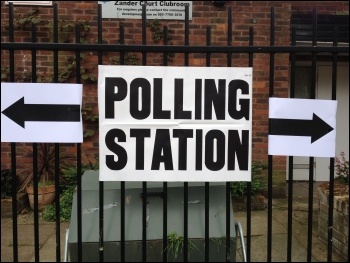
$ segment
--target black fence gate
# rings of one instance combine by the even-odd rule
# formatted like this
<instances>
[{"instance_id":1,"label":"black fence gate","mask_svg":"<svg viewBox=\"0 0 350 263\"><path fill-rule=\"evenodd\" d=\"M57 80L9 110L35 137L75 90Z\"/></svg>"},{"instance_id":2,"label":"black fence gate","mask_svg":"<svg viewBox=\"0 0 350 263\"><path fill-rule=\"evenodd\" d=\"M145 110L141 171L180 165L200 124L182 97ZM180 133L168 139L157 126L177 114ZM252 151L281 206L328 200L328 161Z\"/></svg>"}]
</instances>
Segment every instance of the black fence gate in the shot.
<instances>
[{"instance_id":1,"label":"black fence gate","mask_svg":"<svg viewBox=\"0 0 350 263\"><path fill-rule=\"evenodd\" d=\"M290 97L294 98L296 54L301 53L310 54L310 60L312 67L312 78L315 80L317 55L323 53L329 54L332 58L332 100L336 100L336 74L338 57L340 53L349 54L348 47L338 47L338 30L334 28L333 46L317 46L316 12L314 12L314 21L311 46L296 46L296 28L292 28L292 42L290 46L275 46L275 18L274 9L271 10L271 17L270 46L253 46L254 29L250 27L249 42L247 46L232 46L232 9L228 8L228 19L227 46L210 46L210 27L207 28L207 46L189 46L189 21L188 8L185 9L185 24L184 45L178 46L167 46L167 36L164 37L164 44L155 46L146 45L146 8L142 12L142 45L124 45L123 25L120 29L120 45L103 44L101 7L99 4L98 31L98 44L80 44L80 27L76 25L76 43L58 43L57 6L53 5L54 11L54 39L53 43L36 43L36 26L32 25L32 42L20 43L14 41L13 12L13 5L9 3L9 42L1 44L1 49L9 52L10 63L9 67L10 77L10 82L14 82L15 66L14 51L19 50L32 50L32 80L36 80L36 53L40 50L48 50L54 53L54 82L58 83L58 51L75 51L77 67L76 83L81 83L81 78L79 60L80 52L87 51L98 52L98 63L102 65L102 51L120 52L120 64L124 64L124 53L129 52L142 52L142 65L146 65L147 52L164 54L163 65L167 66L167 53L184 53L184 66L189 66L189 54L196 53L206 53L206 66L210 67L210 55L216 53L227 54L227 67L231 67L231 54L249 54L249 67L254 67L253 55L257 53L264 53L270 55L269 86L269 97L274 97L274 72L275 54L285 53L290 55L291 82ZM266 261L271 262L273 249L272 244L272 193L273 189L272 170L274 157L270 155L268 159L268 201L267 206L268 212L267 255ZM81 262L83 258L82 233L82 185L81 176L78 176L77 181L77 260ZM183 186L184 231L183 236L183 261L189 261L189 237L188 212L190 208L188 204L188 183L184 181ZM125 207L125 182L120 182L121 207L120 222L120 261L127 260L126 255L125 226L126 222ZM330 177L328 251L327 261L332 261L332 235L333 213L334 158L330 158ZM226 234L225 238L226 250L224 261L236 261L230 250L230 216L232 209L230 187L230 182L226 182ZM146 233L147 221L147 210L148 182L142 182L143 207L142 212L142 261L147 261L147 237ZM314 168L310 164L308 230L308 252L306 261L311 262L312 234L312 219L313 180ZM288 218L288 243L286 248L287 260L291 262L292 254L292 226L293 184L288 184ZM208 219L209 207L209 190L210 184L206 182L205 187L205 248L204 255L205 261L209 261L209 233L210 223ZM13 193L13 261L17 262L20 248L18 244L18 226L16 210L16 193ZM168 243L167 228L167 203L168 183L164 182L162 186L163 208L163 251L167 248ZM251 250L251 201L248 197L247 207L246 260L251 262L251 255L255 252ZM103 209L99 209L99 248L98 253L101 263L105 258L103 246L105 233L103 232L105 219ZM36 206L34 210L34 222L35 260L39 261L40 257L39 232L39 216L36 197ZM56 261L61 261L61 246L59 212L60 200L56 197ZM17 172L16 143L11 143L11 166L13 181L12 189L17 189L16 180ZM82 161L81 144L76 144L76 171L78 175L82 175ZM59 189L59 162L60 144L55 144L56 161L55 166L56 177L55 186ZM104 206L104 196L105 182L99 182L99 208ZM34 175L37 174L37 143L33 143L33 163ZM293 182L293 169L289 168L289 182ZM313 83L311 98L315 100L315 84ZM251 195L251 183L247 182L248 195ZM293 157L290 156L288 160L291 168L293 163ZM162 261L167 261L167 256L164 252ZM36 176L34 176L34 182L38 184ZM313 157L310 157L310 163L313 164ZM167 27L163 32L167 35ZM34 191L38 191L37 186Z\"/></svg>"}]
</instances>

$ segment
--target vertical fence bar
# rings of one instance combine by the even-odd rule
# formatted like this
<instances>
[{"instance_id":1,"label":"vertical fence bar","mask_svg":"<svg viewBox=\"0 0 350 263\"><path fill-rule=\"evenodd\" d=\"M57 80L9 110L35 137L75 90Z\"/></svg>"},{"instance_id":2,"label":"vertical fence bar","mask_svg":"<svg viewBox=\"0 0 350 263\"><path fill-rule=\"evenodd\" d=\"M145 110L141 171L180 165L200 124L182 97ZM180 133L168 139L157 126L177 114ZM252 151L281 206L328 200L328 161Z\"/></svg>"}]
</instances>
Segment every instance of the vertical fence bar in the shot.
<instances>
[{"instance_id":1,"label":"vertical fence bar","mask_svg":"<svg viewBox=\"0 0 350 263\"><path fill-rule=\"evenodd\" d=\"M167 247L168 243L167 236L167 210L168 190L168 186L167 182L163 182L163 251L163 262L167 262L167 253L168 255ZM163 31L163 44L164 46L168 45L168 30L167 26L164 26ZM167 60L168 53L164 51L163 56L163 65L166 66L168 65L168 58Z\"/></svg>"},{"instance_id":2,"label":"vertical fence bar","mask_svg":"<svg viewBox=\"0 0 350 263\"><path fill-rule=\"evenodd\" d=\"M13 4L11 1L9 4L9 42L13 43L14 41L14 19ZM14 82L15 80L14 75L15 77L14 70L14 50L9 50L10 66L10 82ZM16 167L12 167L12 169L16 169Z\"/></svg>"},{"instance_id":3,"label":"vertical fence bar","mask_svg":"<svg viewBox=\"0 0 350 263\"><path fill-rule=\"evenodd\" d=\"M251 220L252 200L252 186L251 182L246 182L247 188L246 198L247 202L246 206L247 220L247 236L250 240L251 230ZM248 230L250 234L249 237L248 235Z\"/></svg>"},{"instance_id":4,"label":"vertical fence bar","mask_svg":"<svg viewBox=\"0 0 350 263\"><path fill-rule=\"evenodd\" d=\"M330 158L330 172L329 191L329 199L328 204L329 202L328 213L328 227L327 246L327 262L332 262L333 236L333 222L334 196L334 158ZM333 89L333 85L332 83L332 87Z\"/></svg>"},{"instance_id":5,"label":"vertical fence bar","mask_svg":"<svg viewBox=\"0 0 350 263\"><path fill-rule=\"evenodd\" d=\"M81 145L79 142L76 146L77 150L77 230L78 250L78 261L82 263L82 194L81 165Z\"/></svg>"},{"instance_id":6,"label":"vertical fence bar","mask_svg":"<svg viewBox=\"0 0 350 263\"><path fill-rule=\"evenodd\" d=\"M226 251L225 253L226 257L226 262L230 262L231 260L231 253L230 249L231 245L231 230L230 228L232 208L231 201L232 203L231 196L231 186L230 182L226 182ZM228 16L227 21L228 19L227 41L227 45L230 46L232 45L232 6L228 6ZM232 53L228 53L227 56L227 67L231 67L232 63L231 59Z\"/></svg>"},{"instance_id":7,"label":"vertical fence bar","mask_svg":"<svg viewBox=\"0 0 350 263\"><path fill-rule=\"evenodd\" d=\"M102 34L102 5L100 4L98 4L98 17L97 15L98 22L97 26L98 34L98 44L102 44L103 43ZM102 57L102 51L98 51L98 64L101 65L103 64Z\"/></svg>"},{"instance_id":8,"label":"vertical fence bar","mask_svg":"<svg viewBox=\"0 0 350 263\"><path fill-rule=\"evenodd\" d=\"M209 215L209 182L205 182L205 243L204 241L205 247L205 262L209 262ZM211 29L208 25L206 32L206 45L209 46L211 45ZM210 67L211 62L210 59L211 55L210 53L206 53L206 67Z\"/></svg>"},{"instance_id":9,"label":"vertical fence bar","mask_svg":"<svg viewBox=\"0 0 350 263\"><path fill-rule=\"evenodd\" d=\"M232 6L230 6L228 7L227 20L227 46L232 46L232 12ZM231 67L232 65L231 56L232 58L232 53L227 53L227 67Z\"/></svg>"},{"instance_id":10,"label":"vertical fence bar","mask_svg":"<svg viewBox=\"0 0 350 263\"><path fill-rule=\"evenodd\" d=\"M313 195L314 173L314 157L310 157L309 160L309 185L308 190L309 188L308 205L308 234L307 257L307 262L311 262L312 252L312 229L313 207ZM315 99L316 95L316 75L317 77L316 68L316 64L317 60L316 53L312 51L312 63L311 86L311 90L310 95L311 93L311 99ZM315 7L313 10L313 38L312 45L315 46L317 45L317 15Z\"/></svg>"},{"instance_id":11,"label":"vertical fence bar","mask_svg":"<svg viewBox=\"0 0 350 263\"><path fill-rule=\"evenodd\" d=\"M78 261L81 262L82 260L82 180L81 159L81 144L77 142L77 198L77 229L78 251ZM80 58L80 50L77 50L75 55L76 65L76 83L81 83L81 72L80 67L81 63ZM76 43L80 43L80 26L78 23L75 27L76 33Z\"/></svg>"},{"instance_id":12,"label":"vertical fence bar","mask_svg":"<svg viewBox=\"0 0 350 263\"><path fill-rule=\"evenodd\" d=\"M121 232L120 235L120 246L121 262L125 262L125 181L121 181L120 183L121 191L121 207L120 212L121 210L120 220L121 218L120 225ZM120 44L124 46L124 25L120 23ZM120 64L123 65L125 64L125 59L124 52L120 52Z\"/></svg>"},{"instance_id":13,"label":"vertical fence bar","mask_svg":"<svg viewBox=\"0 0 350 263\"><path fill-rule=\"evenodd\" d=\"M142 45L146 45L146 32L147 28L146 15L146 5L143 5L142 8ZM146 65L147 61L147 53L148 52L144 51L142 53L142 65Z\"/></svg>"},{"instance_id":14,"label":"vertical fence bar","mask_svg":"<svg viewBox=\"0 0 350 263\"><path fill-rule=\"evenodd\" d=\"M313 208L313 183L314 171L313 167L314 161L314 157L310 157L309 162L309 189L308 211L308 231L307 254L307 262L311 262L312 254L312 228Z\"/></svg>"},{"instance_id":15,"label":"vertical fence bar","mask_svg":"<svg viewBox=\"0 0 350 263\"><path fill-rule=\"evenodd\" d=\"M12 236L13 246L13 262L18 262L18 233L17 202L17 193L16 191L12 191L12 226L13 232ZM17 189L17 181L16 183L17 177L17 172L16 165L17 167L16 156L16 145L15 143L11 143L11 161L12 185L12 189Z\"/></svg>"},{"instance_id":16,"label":"vertical fence bar","mask_svg":"<svg viewBox=\"0 0 350 263\"><path fill-rule=\"evenodd\" d=\"M103 181L99 181L99 260L100 262L104 262L104 232L103 228L104 216L104 183Z\"/></svg>"},{"instance_id":17,"label":"vertical fence bar","mask_svg":"<svg viewBox=\"0 0 350 263\"><path fill-rule=\"evenodd\" d=\"M288 216L287 214L288 219L287 248L287 262L291 262L292 252L292 237L293 231L292 232L293 223L292 225L293 220L292 216L293 210L293 162L293 156L289 156L288 163L289 163L288 172ZM290 98L294 98L295 96L295 52L291 52L290 57L291 55L291 66L290 73L291 71L290 88ZM294 26L292 29L292 46L296 46L296 29Z\"/></svg>"},{"instance_id":18,"label":"vertical fence bar","mask_svg":"<svg viewBox=\"0 0 350 263\"><path fill-rule=\"evenodd\" d=\"M142 216L143 214L142 219L142 262L147 262L147 182L143 182L142 185L142 194L143 192L142 201Z\"/></svg>"},{"instance_id":19,"label":"vertical fence bar","mask_svg":"<svg viewBox=\"0 0 350 263\"><path fill-rule=\"evenodd\" d=\"M99 260L100 262L104 262L104 183L103 181L99 181ZM102 44L102 5L98 3L98 23L97 27L98 39L98 44ZM98 64L102 66L102 51L98 51Z\"/></svg>"},{"instance_id":20,"label":"vertical fence bar","mask_svg":"<svg viewBox=\"0 0 350 263\"><path fill-rule=\"evenodd\" d=\"M121 216L121 225L120 244L120 248L121 258L121 262L125 262L126 261L125 258L125 181L122 181L120 182L121 186Z\"/></svg>"},{"instance_id":21,"label":"vertical fence bar","mask_svg":"<svg viewBox=\"0 0 350 263\"><path fill-rule=\"evenodd\" d=\"M293 210L293 156L289 156L288 178L288 216L287 214L288 219L287 224L288 224L287 235L287 262L291 262L292 252L292 241L293 233L292 229L293 223L292 225L293 217L292 218Z\"/></svg>"},{"instance_id":22,"label":"vertical fence bar","mask_svg":"<svg viewBox=\"0 0 350 263\"><path fill-rule=\"evenodd\" d=\"M142 261L145 262L147 261L147 182L143 182L142 185L143 198L142 199L143 203L142 220ZM146 5L142 5L142 45L146 45L146 25L147 27L146 20ZM145 66L147 62L146 58L147 54L146 52L142 52L142 65Z\"/></svg>"},{"instance_id":23,"label":"vertical fence bar","mask_svg":"<svg viewBox=\"0 0 350 263\"><path fill-rule=\"evenodd\" d=\"M268 155L268 223L267 250L267 261L271 263L272 241L272 175L273 157L272 155ZM272 51L270 54L270 65L269 88L269 97L273 97L274 91L274 54ZM270 32L270 46L274 46L274 39L275 33L274 35L275 27L275 14L274 9L275 8L271 7L271 15L270 21L271 19Z\"/></svg>"},{"instance_id":24,"label":"vertical fence bar","mask_svg":"<svg viewBox=\"0 0 350 263\"><path fill-rule=\"evenodd\" d=\"M232 214L231 207L231 195L230 182L226 182L226 252L225 256L226 262L230 262L232 253L230 249L231 245L231 233L230 235L231 230L230 226L231 220L231 212ZM234 261L234 257L232 260Z\"/></svg>"},{"instance_id":25,"label":"vertical fence bar","mask_svg":"<svg viewBox=\"0 0 350 263\"><path fill-rule=\"evenodd\" d=\"M247 248L246 254L247 258L247 261L250 262L251 254L251 202L250 198L247 199L249 200L247 203L247 244L246 248ZM249 30L249 46L253 46L254 40L254 31L253 27L250 27ZM254 53L250 51L249 56L249 67L253 67L253 57ZM247 182L247 195L248 197L251 196L251 182Z\"/></svg>"},{"instance_id":26,"label":"vertical fence bar","mask_svg":"<svg viewBox=\"0 0 350 263\"><path fill-rule=\"evenodd\" d=\"M188 262L188 182L184 182L184 234L183 255L183 262ZM185 40L185 46L189 46L189 8L187 4L185 7ZM189 55L186 51L184 58L184 64L185 66L189 66Z\"/></svg>"},{"instance_id":27,"label":"vertical fence bar","mask_svg":"<svg viewBox=\"0 0 350 263\"><path fill-rule=\"evenodd\" d=\"M163 182L163 262L167 262L167 253L168 255L167 246L168 245L167 238L167 209L168 193L167 182Z\"/></svg>"},{"instance_id":28,"label":"vertical fence bar","mask_svg":"<svg viewBox=\"0 0 350 263\"><path fill-rule=\"evenodd\" d=\"M61 230L60 225L60 214L59 181L60 172L59 163L59 143L54 143L55 159L55 211L55 215L56 221L55 219L56 231L56 261L60 263L61 257L61 249L60 234ZM54 43L58 43L58 8L57 3L53 3L53 35ZM53 67L54 73L53 77L54 79L53 83L58 83L58 52L56 49L53 53Z\"/></svg>"},{"instance_id":29,"label":"vertical fence bar","mask_svg":"<svg viewBox=\"0 0 350 263\"><path fill-rule=\"evenodd\" d=\"M120 23L120 45L124 45L124 24L122 23ZM120 64L123 65L125 64L125 55L124 51L121 51L120 54Z\"/></svg>"},{"instance_id":30,"label":"vertical fence bar","mask_svg":"<svg viewBox=\"0 0 350 263\"><path fill-rule=\"evenodd\" d=\"M332 100L336 100L337 98L337 72L338 54L335 52L333 52L332 55L332 93L331 98ZM334 47L338 46L338 27L334 27L333 38L334 39L333 44Z\"/></svg>"},{"instance_id":31,"label":"vertical fence bar","mask_svg":"<svg viewBox=\"0 0 350 263\"><path fill-rule=\"evenodd\" d=\"M13 233L12 237L13 245L13 261L18 263L18 231L17 208L17 195L16 191L12 191L12 225ZM10 143L11 151L11 163L12 185L12 189L17 189L17 173L16 150L16 143ZM11 1L9 4L9 42L14 42L14 25L13 23L14 19L13 8L13 4ZM15 77L14 70L14 50L10 50L9 53L10 64L9 66L10 78L10 82L14 82Z\"/></svg>"},{"instance_id":32,"label":"vertical fence bar","mask_svg":"<svg viewBox=\"0 0 350 263\"><path fill-rule=\"evenodd\" d=\"M205 182L205 262L209 262L209 222L210 224L209 217L209 182Z\"/></svg>"},{"instance_id":33,"label":"vertical fence bar","mask_svg":"<svg viewBox=\"0 0 350 263\"><path fill-rule=\"evenodd\" d=\"M252 192L251 194L252 189L251 184L251 180L250 182L246 182L247 188L246 198L247 202L246 206L247 218L247 230L248 228L250 232L251 230L250 228L251 224L251 206L252 200L251 202ZM249 28L249 46L253 45L253 35L250 34L253 34L252 28ZM250 64L252 59L252 55L250 52L248 55L248 63L250 67ZM252 178L251 179L252 181ZM249 237L250 239L250 236Z\"/></svg>"},{"instance_id":34,"label":"vertical fence bar","mask_svg":"<svg viewBox=\"0 0 350 263\"><path fill-rule=\"evenodd\" d=\"M35 262L39 262L39 227L38 206L38 167L37 163L38 155L38 147L37 143L33 143L32 147L33 149L33 178L34 198L34 248Z\"/></svg>"},{"instance_id":35,"label":"vertical fence bar","mask_svg":"<svg viewBox=\"0 0 350 263\"><path fill-rule=\"evenodd\" d=\"M334 158L330 158L330 171L329 192L329 196L328 225L327 248L327 261L330 262L332 261L332 252L333 242L332 244L333 236L333 220L334 198L334 163L335 159ZM336 100L337 82L337 53L333 53L332 56L332 93L331 98L332 100ZM337 46L338 44L338 29L339 28L335 27L333 33L333 46Z\"/></svg>"},{"instance_id":36,"label":"vertical fence bar","mask_svg":"<svg viewBox=\"0 0 350 263\"><path fill-rule=\"evenodd\" d=\"M184 235L183 254L183 262L188 262L188 182L184 182Z\"/></svg>"},{"instance_id":37,"label":"vertical fence bar","mask_svg":"<svg viewBox=\"0 0 350 263\"><path fill-rule=\"evenodd\" d=\"M206 46L210 46L211 44L211 30L210 26L207 26L206 31ZM210 61L211 53L207 52L206 55L206 67L210 67Z\"/></svg>"},{"instance_id":38,"label":"vertical fence bar","mask_svg":"<svg viewBox=\"0 0 350 263\"><path fill-rule=\"evenodd\" d=\"M55 235L56 241L56 262L60 262L61 260L61 249L60 234L61 230L60 223L60 187L59 189L60 181L60 167L59 157L60 159L59 144L57 143L54 144L55 165L55 223L56 237Z\"/></svg>"},{"instance_id":39,"label":"vertical fence bar","mask_svg":"<svg viewBox=\"0 0 350 263\"><path fill-rule=\"evenodd\" d=\"M189 46L189 8L187 4L185 7L185 30L184 35L185 33L185 39L184 44L185 46ZM187 66L189 65L189 53L186 52L184 58L184 65Z\"/></svg>"},{"instance_id":40,"label":"vertical fence bar","mask_svg":"<svg viewBox=\"0 0 350 263\"><path fill-rule=\"evenodd\" d=\"M58 8L57 3L54 3L53 6L53 33L54 43L58 43ZM58 83L58 51L56 50L53 51L54 61L54 65L53 63L54 71L54 83Z\"/></svg>"},{"instance_id":41,"label":"vertical fence bar","mask_svg":"<svg viewBox=\"0 0 350 263\"><path fill-rule=\"evenodd\" d=\"M34 181L34 238L35 246L34 244L35 254L35 261L37 262L41 261L39 259L39 218L38 195L38 166L37 143L33 143L33 175L35 180ZM32 59L31 68L32 74L31 79L32 77L32 82L35 83L36 77L36 50L32 50ZM32 35L32 42L35 43L36 41L36 26L33 22L32 25L31 29Z\"/></svg>"},{"instance_id":42,"label":"vertical fence bar","mask_svg":"<svg viewBox=\"0 0 350 263\"><path fill-rule=\"evenodd\" d=\"M246 182L247 188L246 198L247 202L246 206L247 220L247 243L249 238L249 243L250 243L251 231L251 216L252 192L252 185L250 180L250 182ZM253 29L251 26L249 29L249 46L252 46L253 44ZM249 53L248 56L249 56L248 61L249 67L252 67L252 53ZM253 179L251 176L251 181ZM249 248L250 250L250 245Z\"/></svg>"},{"instance_id":43,"label":"vertical fence bar","mask_svg":"<svg viewBox=\"0 0 350 263\"><path fill-rule=\"evenodd\" d=\"M275 53L271 51L270 54L270 66L269 85L269 97L273 97L274 95L274 57ZM274 7L271 7L270 22L270 45L271 47L274 46L275 40L275 11Z\"/></svg>"}]
</instances>

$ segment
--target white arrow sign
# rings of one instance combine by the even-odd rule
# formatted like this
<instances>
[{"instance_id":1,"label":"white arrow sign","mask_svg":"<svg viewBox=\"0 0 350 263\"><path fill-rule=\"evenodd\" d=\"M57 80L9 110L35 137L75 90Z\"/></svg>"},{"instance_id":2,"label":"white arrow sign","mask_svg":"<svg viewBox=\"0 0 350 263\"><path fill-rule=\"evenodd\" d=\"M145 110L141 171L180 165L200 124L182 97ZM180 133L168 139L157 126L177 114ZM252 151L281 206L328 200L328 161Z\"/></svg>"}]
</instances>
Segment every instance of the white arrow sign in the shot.
<instances>
[{"instance_id":1,"label":"white arrow sign","mask_svg":"<svg viewBox=\"0 0 350 263\"><path fill-rule=\"evenodd\" d=\"M337 101L329 100L296 99L280 98L270 98L269 103L269 146L268 150L270 155L304 156L319 157L335 157L336 119Z\"/></svg>"},{"instance_id":2,"label":"white arrow sign","mask_svg":"<svg viewBox=\"0 0 350 263\"><path fill-rule=\"evenodd\" d=\"M1 142L42 142L65 143L78 143L83 141L82 121L81 114L82 88L82 84L59 84L37 83L1 83Z\"/></svg>"}]
</instances>

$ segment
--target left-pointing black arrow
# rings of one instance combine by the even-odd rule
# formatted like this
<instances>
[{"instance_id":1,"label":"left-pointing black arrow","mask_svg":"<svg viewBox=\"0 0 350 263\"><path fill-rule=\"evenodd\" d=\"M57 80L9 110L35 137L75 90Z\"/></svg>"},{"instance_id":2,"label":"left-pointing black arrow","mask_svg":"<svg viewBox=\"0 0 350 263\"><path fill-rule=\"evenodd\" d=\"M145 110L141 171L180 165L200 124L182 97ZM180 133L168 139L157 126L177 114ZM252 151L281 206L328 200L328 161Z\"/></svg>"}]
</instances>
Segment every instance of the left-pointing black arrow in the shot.
<instances>
[{"instance_id":1,"label":"left-pointing black arrow","mask_svg":"<svg viewBox=\"0 0 350 263\"><path fill-rule=\"evenodd\" d=\"M53 104L25 104L23 97L17 101L1 112L6 116L19 125L25 129L25 121L46 122L80 122L80 105Z\"/></svg>"},{"instance_id":2,"label":"left-pointing black arrow","mask_svg":"<svg viewBox=\"0 0 350 263\"><path fill-rule=\"evenodd\" d=\"M311 120L289 119L279 119L269 118L270 126L269 135L274 135L295 136L311 136L311 144L317 140L333 130L334 129L315 114L313 114L313 118Z\"/></svg>"}]
</instances>

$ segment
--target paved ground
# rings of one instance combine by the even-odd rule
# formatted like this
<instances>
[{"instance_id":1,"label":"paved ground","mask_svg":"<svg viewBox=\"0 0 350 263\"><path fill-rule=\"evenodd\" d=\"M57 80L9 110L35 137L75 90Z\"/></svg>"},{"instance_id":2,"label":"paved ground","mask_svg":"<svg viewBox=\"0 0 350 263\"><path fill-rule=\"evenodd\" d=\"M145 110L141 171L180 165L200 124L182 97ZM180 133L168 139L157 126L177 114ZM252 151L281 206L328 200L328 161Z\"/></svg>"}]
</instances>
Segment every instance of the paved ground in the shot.
<instances>
[{"instance_id":1,"label":"paved ground","mask_svg":"<svg viewBox=\"0 0 350 263\"><path fill-rule=\"evenodd\" d=\"M307 235L308 229L308 182L295 182L293 186L293 192L292 235L292 262L307 262L308 239ZM272 252L271 261L276 262L287 262L288 203L286 199L274 199L272 203L273 204L272 217ZM251 258L251 262L267 262L267 231L268 219L267 210L261 211L252 211L252 217ZM327 244L320 240L317 235L318 221L318 209L317 188L319 184L315 182L314 187L312 231L312 254L311 262L327 262ZM244 233L246 233L246 212L235 212L235 219L243 224ZM347 262L345 258L333 253L332 258L332 262ZM237 261L242 261L242 254L238 250Z\"/></svg>"},{"instance_id":2,"label":"paved ground","mask_svg":"<svg viewBox=\"0 0 350 263\"><path fill-rule=\"evenodd\" d=\"M307 243L308 201L307 197L308 189L308 183L295 183L293 197L294 195L293 208L293 215L292 262L307 262ZM287 210L288 206L287 199L273 199L272 227L272 262L287 262L287 229L288 223L287 218ZM260 211L252 211L251 262L267 262L267 228L268 222L267 209ZM34 262L34 232L33 215L30 213L18 215L19 259L20 262ZM55 224L40 220L39 232L40 246L39 258L40 262L55 262L56 256L55 239L56 241ZM12 222L10 218L1 218L1 262L13 262ZM327 262L327 245L318 239L317 234L317 211L318 207L316 195L318 191L314 191L315 196L313 210L313 217L312 262ZM65 243L65 235L66 231L69 227L69 223L61 223L61 261L64 261ZM242 224L244 233L246 235L246 212L235 212L235 218ZM333 253L333 262L346 262L346 260ZM242 254L239 246L236 260L242 262Z\"/></svg>"},{"instance_id":3,"label":"paved ground","mask_svg":"<svg viewBox=\"0 0 350 263\"><path fill-rule=\"evenodd\" d=\"M32 212L18 216L18 262L35 262L34 253L34 222ZM40 219L39 228L40 262L56 262L56 241L55 243L56 237L55 224ZM1 262L13 262L12 219L8 218L1 218ZM64 250L65 232L68 227L69 229L69 223L61 223L61 236L62 260L63 262Z\"/></svg>"}]
</instances>

